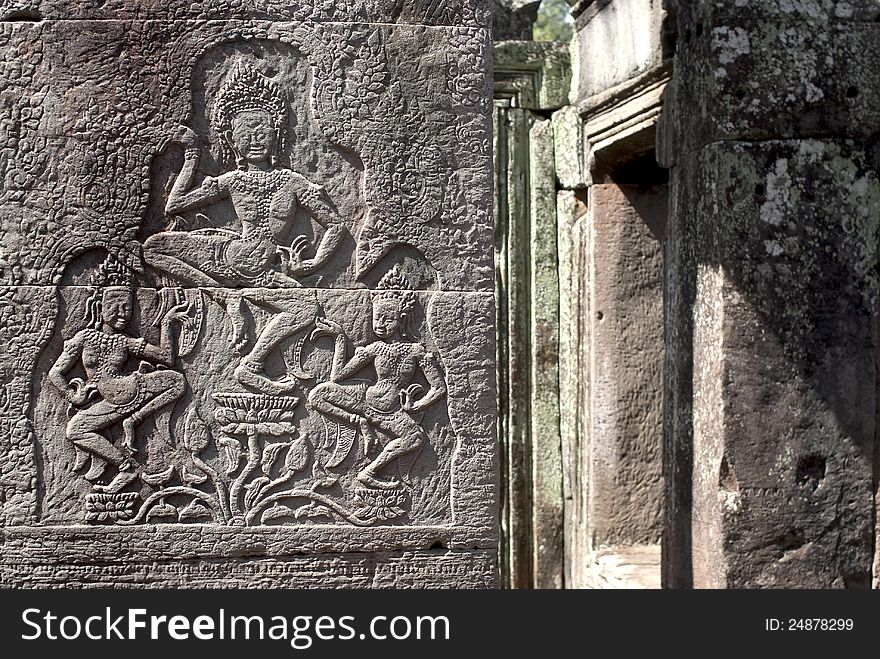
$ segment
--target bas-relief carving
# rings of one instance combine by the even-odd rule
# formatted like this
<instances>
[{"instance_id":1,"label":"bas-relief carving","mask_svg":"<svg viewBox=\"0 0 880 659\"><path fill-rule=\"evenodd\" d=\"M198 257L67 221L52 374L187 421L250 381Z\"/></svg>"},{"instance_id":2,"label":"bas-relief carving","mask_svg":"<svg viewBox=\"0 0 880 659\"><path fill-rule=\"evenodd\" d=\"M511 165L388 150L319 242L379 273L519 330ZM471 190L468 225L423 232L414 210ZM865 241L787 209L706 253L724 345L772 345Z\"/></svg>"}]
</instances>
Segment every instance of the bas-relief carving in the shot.
<instances>
[{"instance_id":1,"label":"bas-relief carving","mask_svg":"<svg viewBox=\"0 0 880 659\"><path fill-rule=\"evenodd\" d=\"M215 131L218 93L238 63L244 61L281 88L288 111L287 150L266 177L279 178L284 168L300 173L293 185L321 184L346 234L317 281L302 282L307 286L350 287L375 284L386 269L380 262L403 245L414 249L428 263L437 287L447 290L492 290L492 257L481 247L491 240L489 81L481 65L490 47L484 31L417 27L226 22L129 24L112 21L81 21L73 28L69 22L0 26L6 86L17 91L5 99L12 120L2 127L2 146L9 149L0 166L5 181L0 197L4 231L0 239L0 277L12 284L58 283L68 262L95 246L105 248L135 270L142 268L142 241L164 228L165 186L191 169L193 193L207 175L215 179L233 173L222 157L228 139ZM237 229L216 224L219 215L232 222L229 210L210 213L214 226L199 227L199 212L182 212L191 228ZM192 134L180 135L180 123L195 131L201 144L196 161ZM64 51L43 51L39 43L65 42ZM192 157L181 172L179 142ZM313 232L322 233L321 213L314 214ZM59 238L50 245L47 232Z\"/></svg>"},{"instance_id":2,"label":"bas-relief carving","mask_svg":"<svg viewBox=\"0 0 880 659\"><path fill-rule=\"evenodd\" d=\"M234 158L236 168L194 184L200 157L199 138L189 127L181 126L177 139L184 148L184 164L171 189L166 206L166 214L176 218L182 213L207 207L224 199L231 200L241 232L217 228L186 231L163 231L148 238L143 247L145 261L174 281L190 285L246 287L300 286L298 277L310 274L322 267L339 245L344 230L333 207L321 187L294 170L279 166L279 158L287 138L287 110L281 90L274 82L241 61L219 92L212 121L214 129L221 137L227 161ZM307 235L299 234L289 245L284 242L295 221L298 207L303 207L324 227L325 233L310 259L303 254L312 248Z\"/></svg>"},{"instance_id":3,"label":"bas-relief carving","mask_svg":"<svg viewBox=\"0 0 880 659\"><path fill-rule=\"evenodd\" d=\"M35 289L0 287L0 344L3 348L4 358L0 367L0 424L0 499L0 524L8 525L32 522L37 516L38 504L34 486L37 463L34 449L37 439L29 415L32 405L32 387L34 383L34 365L49 339L58 310L55 292L51 288Z\"/></svg>"},{"instance_id":4,"label":"bas-relief carving","mask_svg":"<svg viewBox=\"0 0 880 659\"><path fill-rule=\"evenodd\" d=\"M287 136L287 108L280 87L249 64L239 60L228 74L214 101L213 129L221 138L227 162L235 168L195 182L200 155L198 135L182 126L174 137L185 147L183 165L169 191L165 212L175 226L146 238L143 247L144 260L167 286L159 291L159 343L129 334L134 293L111 279L127 268L111 257L98 269L96 286L87 304L86 326L64 342L62 352L49 370L48 379L71 406L65 434L76 450L72 469L93 485L85 498L86 521L132 524L150 521L212 521L223 524L252 525L280 520L345 522L361 526L406 517L410 509L410 467L429 440L420 424L425 410L445 396L446 386L439 359L415 338L413 323L418 299L397 265L384 276L372 296L372 339L348 356L350 340L340 323L327 317L313 293L292 294L282 289L301 289L298 278L319 271L339 246L344 228L322 188L292 169L279 166ZM209 303L219 303L228 319L229 335L224 348L242 356L229 362L235 387L227 391L201 367L200 349L217 358L218 342L195 345ZM214 228L179 230L182 213L209 208L221 200L230 200L241 230ZM302 363L303 345L326 334L334 339L329 380L309 386L315 378ZM152 417L157 441L168 450L144 450L148 460L162 453L161 463L151 468L137 459L136 428ZM180 450L168 426L173 407L183 395L188 382L198 403L185 412ZM295 231L298 206L303 208L325 228L317 246ZM297 409L308 390L308 412L321 418L324 436L301 432ZM248 303L269 315L252 343L246 335ZM268 376L269 363L283 343L310 327L283 355L284 374ZM175 369L182 342L195 354L187 368ZM69 377L74 368L81 365L85 378ZM369 367L375 379L354 379ZM121 426L121 440L113 441L111 429ZM340 467L354 477L340 484ZM126 370L132 359L142 359L136 369ZM354 464L349 458L359 437ZM400 476L386 473L395 466Z\"/></svg>"},{"instance_id":5,"label":"bas-relief carving","mask_svg":"<svg viewBox=\"0 0 880 659\"><path fill-rule=\"evenodd\" d=\"M95 491L117 494L136 477L130 455L135 453L135 431L138 424L167 408L180 398L184 390L184 379L181 373L169 369L174 366L175 352L172 343L172 322L190 323L191 319L185 313L186 303L175 306L160 318L161 337L158 345L126 333L132 316L133 292L125 287L96 288L89 302L87 326L64 343L62 353L49 372L49 379L71 406L71 418L66 428L66 435L78 451L74 470L82 469L90 459L86 480L96 482L111 463L118 471L108 485L94 485ZM122 449L115 446L100 432L119 423L123 431ZM68 377L69 372L80 363L86 378ZM141 359L136 371L126 372L126 364L133 359ZM166 412L164 433L166 442L170 442Z\"/></svg>"},{"instance_id":6,"label":"bas-relief carving","mask_svg":"<svg viewBox=\"0 0 880 659\"><path fill-rule=\"evenodd\" d=\"M19 284L42 278L64 285L49 290L41 325L18 330L30 343L5 386L29 390L11 416L20 446L11 471L37 473L38 485L4 482L6 523L110 524L122 527L161 523L248 526L452 525L457 477L492 497L492 447L491 334L484 302L410 289L485 288L490 227L487 205L488 136L481 64L437 45L449 36L430 33L427 49L417 29L406 39L389 39L385 28L357 25L318 30L311 26L199 25L200 36L179 39L157 68L163 73L145 85L135 57L118 65L127 71L117 91L137 89L143 105L113 105L101 94L71 94L74 118L33 178L0 198L38 213L13 236L26 258L7 253L3 276ZM480 33L454 33L452 51L485 49ZM491 524L491 504L484 505L472 523ZM59 238L49 249L40 237L48 226ZM38 111L28 115L36 134L43 126ZM461 513L476 511L474 501L462 499ZM482 470L474 475L455 472L458 465ZM419 98L443 98L443 108ZM469 346L469 323L479 328ZM0 407L16 396L0 394Z\"/></svg>"},{"instance_id":7,"label":"bas-relief carving","mask_svg":"<svg viewBox=\"0 0 880 659\"><path fill-rule=\"evenodd\" d=\"M401 480L381 478L379 471L418 452L425 443L426 435L411 416L445 394L445 385L435 359L417 344L407 344L404 324L415 301L412 293L392 290L375 300L373 331L379 340L357 350L351 360L346 359L346 337L339 323L316 317L317 309L273 291L252 301L272 304L273 315L249 352L233 370L238 383L263 395L216 393L211 396L222 406L215 414L223 433L247 436L247 463L229 487L210 469L223 522L249 523L287 517L333 517L333 512L355 525L404 515L408 501ZM195 134L185 127L181 132L186 150L183 169L171 189L166 210L169 215L197 208L229 196L242 227L241 234L210 229L190 232L168 231L154 235L143 245L146 262L182 283L206 285L300 287L297 277L318 271L338 247L343 230L321 187L292 170L278 167L279 152L283 152L287 119L282 93L272 81L244 63L239 63L219 92L213 119L214 129L223 139L226 152L234 158L237 169L192 187L198 159ZM312 471L315 480L310 491L282 489L308 463L308 446L303 440L286 446L282 441L261 447L260 436L284 431L295 436L294 411L299 400L293 395L302 379L312 379L298 364L302 343L297 343L292 371L276 381L265 376L265 360L280 343L314 322L313 338L324 332L336 337L331 380L316 387L309 396L311 408L336 422L335 448L330 462L315 461ZM338 479L325 470L338 467L351 453L355 429L360 430L365 457L376 447L378 455L357 473L359 508L354 514L315 489L334 485ZM312 248L306 235L299 234L289 246L283 244L299 204L325 225L325 232L311 259L303 255ZM226 473L232 475L238 468L241 447L234 441L223 441L228 462ZM373 363L377 379L374 384L341 382ZM419 366L430 380L430 391L420 400L413 399L420 385L410 382ZM234 327L240 329L241 298L234 295L225 299ZM410 287L394 270L379 285L389 289ZM303 498L310 502L293 511L279 502ZM203 470L208 466L197 457L205 445L203 440L189 447ZM279 453L287 455L279 475L270 473ZM247 483L259 463L263 471L256 481ZM385 444L376 437L379 429L389 437ZM339 421L353 424L353 428L340 429ZM242 488L253 488L241 501ZM200 434L191 424L189 437Z\"/></svg>"},{"instance_id":8,"label":"bas-relief carving","mask_svg":"<svg viewBox=\"0 0 880 659\"><path fill-rule=\"evenodd\" d=\"M49 469L43 508L46 521L80 521L74 500L83 499L84 521L109 523L186 522L250 525L273 523L343 523L364 526L380 523L450 523L452 455L455 440L445 402L447 388L444 369L425 314L431 294L401 290L406 281L394 267L375 291L319 292L302 289L272 291L290 307L311 315L304 331L268 355L266 370L282 372L269 382L285 382L286 393L262 393L260 381L241 380L239 373L247 349L262 333L250 332L242 347L236 347L225 306L215 303L219 289L138 289L140 323L133 321L133 295L128 287L62 288L68 335L42 386L36 410ZM254 326L270 326L279 313L247 304ZM62 433L49 431L60 428L73 451L58 445ZM247 288L243 300L258 297ZM184 358L180 346L193 346Z\"/></svg>"},{"instance_id":9,"label":"bas-relief carving","mask_svg":"<svg viewBox=\"0 0 880 659\"><path fill-rule=\"evenodd\" d=\"M446 395L446 385L437 358L416 341L409 326L416 300L413 293L405 290L406 283L394 269L380 284L391 290L375 295L373 302L373 332L378 339L356 349L350 359L346 357L348 340L342 327L332 321L319 319L314 334L326 333L335 338L333 365L329 382L321 384L310 393L309 401L313 409L332 419L353 424L359 429L366 454L379 443L377 434L380 430L390 438L375 458L357 474L356 480L367 487L390 490L399 488L401 481L393 478L384 481L379 473L396 460L401 467L402 480L407 482L411 462L426 443L427 437L417 420L428 407ZM352 448L352 439L338 434L334 456L328 466L336 466L346 459ZM345 382L370 365L376 370L376 382ZM415 379L419 372L425 377L429 387L426 393Z\"/></svg>"}]
</instances>

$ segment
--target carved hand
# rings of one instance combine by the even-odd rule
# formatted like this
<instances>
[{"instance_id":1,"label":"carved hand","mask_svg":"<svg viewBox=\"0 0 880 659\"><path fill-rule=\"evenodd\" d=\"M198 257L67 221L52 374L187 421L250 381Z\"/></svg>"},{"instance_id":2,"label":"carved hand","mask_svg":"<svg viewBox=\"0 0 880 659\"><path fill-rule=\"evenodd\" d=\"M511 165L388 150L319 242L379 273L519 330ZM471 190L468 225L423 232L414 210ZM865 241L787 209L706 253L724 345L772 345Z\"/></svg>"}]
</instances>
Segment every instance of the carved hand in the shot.
<instances>
[{"instance_id":1,"label":"carved hand","mask_svg":"<svg viewBox=\"0 0 880 659\"><path fill-rule=\"evenodd\" d=\"M417 402L416 397L423 389L421 385L415 383L400 392L400 399L402 410L409 412L419 412L421 409Z\"/></svg>"},{"instance_id":2,"label":"carved hand","mask_svg":"<svg viewBox=\"0 0 880 659\"><path fill-rule=\"evenodd\" d=\"M323 318L316 318L315 323L316 327L311 336L312 339L326 335L335 337L344 335L344 332L341 326L336 322Z\"/></svg>"},{"instance_id":3,"label":"carved hand","mask_svg":"<svg viewBox=\"0 0 880 659\"><path fill-rule=\"evenodd\" d=\"M320 264L313 259L306 259L301 261L300 265L294 270L292 272L297 275L307 275L312 273L318 268Z\"/></svg>"},{"instance_id":4,"label":"carved hand","mask_svg":"<svg viewBox=\"0 0 880 659\"><path fill-rule=\"evenodd\" d=\"M184 301L171 308L166 314L163 319L164 323L169 324L176 321L188 327L191 327L193 323L193 319L188 315L189 307L189 302Z\"/></svg>"},{"instance_id":5,"label":"carved hand","mask_svg":"<svg viewBox=\"0 0 880 659\"><path fill-rule=\"evenodd\" d=\"M188 149L197 147L199 144L199 139L196 133L188 127L184 125L180 125L172 138L173 141L178 143Z\"/></svg>"},{"instance_id":6,"label":"carved hand","mask_svg":"<svg viewBox=\"0 0 880 659\"><path fill-rule=\"evenodd\" d=\"M290 247L279 247L278 249L282 256L285 268L289 274L296 275L311 274L319 265L312 259L303 259L303 254L309 249L313 247L311 242L306 235L301 235L294 239Z\"/></svg>"},{"instance_id":7,"label":"carved hand","mask_svg":"<svg viewBox=\"0 0 880 659\"><path fill-rule=\"evenodd\" d=\"M76 407L81 407L88 403L97 392L97 386L86 382L79 378L74 378L70 380L70 388L66 390L65 397L69 403Z\"/></svg>"}]
</instances>

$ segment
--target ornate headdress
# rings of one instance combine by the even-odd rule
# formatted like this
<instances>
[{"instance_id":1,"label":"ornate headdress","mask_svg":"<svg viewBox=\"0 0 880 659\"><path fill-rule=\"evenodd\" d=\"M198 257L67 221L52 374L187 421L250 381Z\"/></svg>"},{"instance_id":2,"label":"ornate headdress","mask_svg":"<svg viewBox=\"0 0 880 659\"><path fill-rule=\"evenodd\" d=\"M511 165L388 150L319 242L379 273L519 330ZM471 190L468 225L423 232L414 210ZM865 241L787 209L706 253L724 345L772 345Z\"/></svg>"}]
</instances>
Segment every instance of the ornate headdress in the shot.
<instances>
[{"instance_id":1,"label":"ornate headdress","mask_svg":"<svg viewBox=\"0 0 880 659\"><path fill-rule=\"evenodd\" d=\"M287 106L282 91L276 82L258 72L253 66L242 60L237 63L218 92L211 121L214 129L221 137L225 158L232 155L232 147L225 138L226 132L232 130L234 117L240 113L257 110L267 112L271 118L273 128L278 132L276 153L283 153L286 146L285 142L288 114Z\"/></svg>"},{"instance_id":2,"label":"ornate headdress","mask_svg":"<svg viewBox=\"0 0 880 659\"><path fill-rule=\"evenodd\" d=\"M86 303L87 327L98 329L101 325L101 305L104 291L110 288L124 288L131 289L134 282L133 271L112 254L108 254L106 258L98 267L90 278L90 285L96 288Z\"/></svg>"},{"instance_id":3,"label":"ornate headdress","mask_svg":"<svg viewBox=\"0 0 880 659\"><path fill-rule=\"evenodd\" d=\"M90 284L99 287L131 287L133 283L133 272L120 259L113 254L108 254L104 261L100 264L90 278Z\"/></svg>"},{"instance_id":4,"label":"ornate headdress","mask_svg":"<svg viewBox=\"0 0 880 659\"><path fill-rule=\"evenodd\" d=\"M396 265L381 278L373 295L373 300L390 300L396 302L401 319L401 333L406 336L411 337L415 336L413 329L414 312L417 300L415 294L409 289L409 283L401 271L399 265Z\"/></svg>"}]
</instances>

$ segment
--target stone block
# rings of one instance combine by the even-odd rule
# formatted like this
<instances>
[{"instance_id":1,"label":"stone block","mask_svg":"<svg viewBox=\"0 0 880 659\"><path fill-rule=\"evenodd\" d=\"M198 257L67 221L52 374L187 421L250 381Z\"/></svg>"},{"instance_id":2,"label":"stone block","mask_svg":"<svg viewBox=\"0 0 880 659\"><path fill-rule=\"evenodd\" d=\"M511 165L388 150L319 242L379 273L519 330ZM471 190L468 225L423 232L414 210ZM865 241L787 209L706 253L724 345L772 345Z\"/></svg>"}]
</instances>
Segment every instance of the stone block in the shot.
<instances>
[{"instance_id":1,"label":"stone block","mask_svg":"<svg viewBox=\"0 0 880 659\"><path fill-rule=\"evenodd\" d=\"M179 588L182 582L191 588L226 588L261 589L277 587L279 583L292 584L305 589L343 588L348 589L382 588L448 588L451 582L462 588L491 588L497 581L497 555L489 551L422 551L327 554L307 557L299 555L282 559L254 558L254 545L247 548L248 556L192 562L169 561L153 564L130 560L116 564L103 563L99 554L85 554L79 561L56 565L35 564L31 556L40 546L40 540L33 535L26 538L4 538L18 561L5 563L2 568L5 581L31 588L90 588L111 586L121 588ZM92 543L103 543L107 538L99 536L90 539ZM57 537L54 542L70 542L70 537Z\"/></svg>"},{"instance_id":2,"label":"stone block","mask_svg":"<svg viewBox=\"0 0 880 659\"><path fill-rule=\"evenodd\" d=\"M573 47L579 50L578 61L579 66L576 101L581 102L619 84L662 65L662 27L664 15L661 2L657 0L615 0L611 2L589 2L576 20L576 35Z\"/></svg>"},{"instance_id":3,"label":"stone block","mask_svg":"<svg viewBox=\"0 0 880 659\"><path fill-rule=\"evenodd\" d=\"M635 545L637 546L611 547L604 547L595 552L590 568L590 587L594 589L660 589L660 557L661 553L659 545Z\"/></svg>"},{"instance_id":4,"label":"stone block","mask_svg":"<svg viewBox=\"0 0 880 659\"><path fill-rule=\"evenodd\" d=\"M873 14L865 7L857 11L855 3L764 3L751 3L763 9L714 10L679 20L676 73L673 85L676 94L669 99L677 106L675 132L685 151L719 140L747 140L803 138L868 138L880 129L880 73L874 63L874 55L880 48L880 25L873 18L880 10L872 1ZM841 10L845 4L852 8L846 16L831 7ZM783 11L780 7L801 7L801 11Z\"/></svg>"},{"instance_id":5,"label":"stone block","mask_svg":"<svg viewBox=\"0 0 880 659\"><path fill-rule=\"evenodd\" d=\"M826 25L831 22L870 22L880 17L880 8L875 0L849 0L842 2L835 0L762 0L755 2L743 0L674 0L669 3L680 17L696 25L700 22L717 20L734 21L745 17L770 21L786 20L791 19L803 22L809 22L817 26Z\"/></svg>"},{"instance_id":6,"label":"stone block","mask_svg":"<svg viewBox=\"0 0 880 659\"><path fill-rule=\"evenodd\" d=\"M512 106L544 111L558 109L566 104L569 91L572 72L569 50L565 46L555 42L503 41L495 44L493 65L494 95L496 99L511 98Z\"/></svg>"},{"instance_id":7,"label":"stone block","mask_svg":"<svg viewBox=\"0 0 880 659\"><path fill-rule=\"evenodd\" d=\"M671 305L672 324L684 313L693 316L692 383L677 382L678 395L692 400L693 464L692 502L693 584L701 587L869 587L873 552L873 482L877 329L877 225L880 185L872 160L860 144L844 140L785 140L756 143L718 143L700 151L680 184L676 220L690 225L677 235L689 245L679 248L679 270L693 270L692 290L678 289L684 306Z\"/></svg>"},{"instance_id":8,"label":"stone block","mask_svg":"<svg viewBox=\"0 0 880 659\"><path fill-rule=\"evenodd\" d=\"M531 196L530 211L530 259L528 263L531 317L529 326L531 407L530 422L532 481L532 527L536 542L533 551L533 583L536 588L563 588L563 559L564 555L562 461L560 437L559 394L559 277L557 250L557 220L553 125L549 119L535 119L530 131L529 179Z\"/></svg>"},{"instance_id":9,"label":"stone block","mask_svg":"<svg viewBox=\"0 0 880 659\"><path fill-rule=\"evenodd\" d=\"M0 537L0 583L6 586L111 585L143 586L488 587L497 584L498 506L496 416L489 16L483 0L326 2L58 2L4 3L0 27L0 262Z\"/></svg>"}]
</instances>

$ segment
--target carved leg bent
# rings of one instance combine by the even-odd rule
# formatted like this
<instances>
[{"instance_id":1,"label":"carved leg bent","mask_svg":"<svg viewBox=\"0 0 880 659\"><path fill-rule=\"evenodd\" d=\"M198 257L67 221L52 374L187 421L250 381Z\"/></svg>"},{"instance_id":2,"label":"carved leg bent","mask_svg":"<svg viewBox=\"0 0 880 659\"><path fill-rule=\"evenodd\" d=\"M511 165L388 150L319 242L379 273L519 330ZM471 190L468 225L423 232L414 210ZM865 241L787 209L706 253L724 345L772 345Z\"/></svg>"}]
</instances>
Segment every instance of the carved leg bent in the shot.
<instances>
[{"instance_id":1,"label":"carved leg bent","mask_svg":"<svg viewBox=\"0 0 880 659\"><path fill-rule=\"evenodd\" d=\"M108 486L95 486L96 491L117 492L134 478L133 465L129 458L99 432L113 425L123 419L125 415L119 411L118 407L104 400L87 409L77 412L67 425L66 434L69 440L78 448L92 455L92 467L86 476L87 480L95 481L103 474L109 462L119 469L119 473Z\"/></svg>"},{"instance_id":2,"label":"carved leg bent","mask_svg":"<svg viewBox=\"0 0 880 659\"><path fill-rule=\"evenodd\" d=\"M277 380L273 380L264 374L265 361L274 350L284 341L310 325L317 315L317 302L312 298L287 298L288 292L263 291L259 296L249 294L248 298L253 297L254 302L276 313L260 333L250 354L243 358L235 371L235 377L244 385L270 395L285 395L291 393L298 385L297 379L289 375Z\"/></svg>"},{"instance_id":3,"label":"carved leg bent","mask_svg":"<svg viewBox=\"0 0 880 659\"><path fill-rule=\"evenodd\" d=\"M401 411L390 422L379 419L373 419L374 423L382 430L389 433L394 437L374 460L358 474L357 479L365 485L382 489L392 489L399 486L399 481L392 477L388 481L380 479L379 472L394 461L417 453L424 446L428 439L423 429L407 414Z\"/></svg>"},{"instance_id":4,"label":"carved leg bent","mask_svg":"<svg viewBox=\"0 0 880 659\"><path fill-rule=\"evenodd\" d=\"M205 246L201 245L185 232L166 232L151 236L144 242L143 249L144 261L160 272L171 275L177 282L203 286L219 286L220 282L205 272L210 269L208 263L198 262L198 256L205 256ZM197 263L192 263L184 257L188 257Z\"/></svg>"},{"instance_id":5,"label":"carved leg bent","mask_svg":"<svg viewBox=\"0 0 880 659\"><path fill-rule=\"evenodd\" d=\"M138 424L150 416L175 402L183 395L185 388L185 378L179 371L161 370L144 375L144 384L146 388L147 402L123 421L123 425L126 447L136 452L134 445L135 439L135 429ZM170 409L162 422L156 421L157 429L169 445L173 444L170 438Z\"/></svg>"},{"instance_id":6,"label":"carved leg bent","mask_svg":"<svg viewBox=\"0 0 880 659\"><path fill-rule=\"evenodd\" d=\"M365 442L365 453L369 451L370 447L375 441L375 432L366 417L365 385L342 385L331 382L318 385L312 390L309 396L309 404L312 409L328 417L356 425L360 430ZM350 441L345 443L338 441L334 454L327 467L335 467L345 460L353 447L353 436Z\"/></svg>"}]
</instances>

